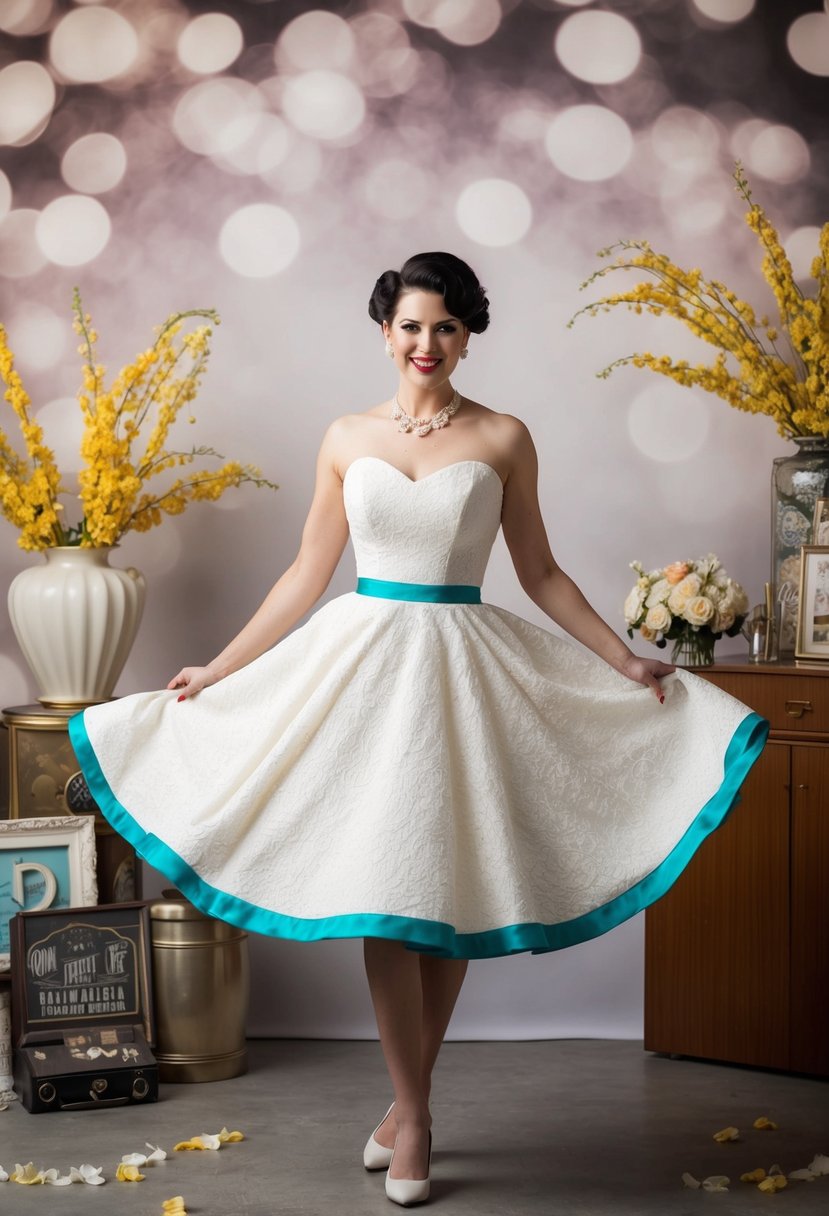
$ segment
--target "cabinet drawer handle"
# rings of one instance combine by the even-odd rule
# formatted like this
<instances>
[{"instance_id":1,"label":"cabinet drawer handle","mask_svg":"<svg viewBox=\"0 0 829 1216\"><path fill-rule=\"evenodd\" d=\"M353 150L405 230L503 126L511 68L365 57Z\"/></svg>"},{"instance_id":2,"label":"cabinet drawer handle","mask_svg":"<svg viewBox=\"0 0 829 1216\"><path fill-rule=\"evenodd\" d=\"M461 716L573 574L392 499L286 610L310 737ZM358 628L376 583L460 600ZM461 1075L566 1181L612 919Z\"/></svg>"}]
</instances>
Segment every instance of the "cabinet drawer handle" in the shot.
<instances>
[{"instance_id":1,"label":"cabinet drawer handle","mask_svg":"<svg viewBox=\"0 0 829 1216\"><path fill-rule=\"evenodd\" d=\"M802 717L804 713L812 711L812 705L810 701L793 700L787 700L785 703L785 711L787 715L794 718L798 718Z\"/></svg>"}]
</instances>

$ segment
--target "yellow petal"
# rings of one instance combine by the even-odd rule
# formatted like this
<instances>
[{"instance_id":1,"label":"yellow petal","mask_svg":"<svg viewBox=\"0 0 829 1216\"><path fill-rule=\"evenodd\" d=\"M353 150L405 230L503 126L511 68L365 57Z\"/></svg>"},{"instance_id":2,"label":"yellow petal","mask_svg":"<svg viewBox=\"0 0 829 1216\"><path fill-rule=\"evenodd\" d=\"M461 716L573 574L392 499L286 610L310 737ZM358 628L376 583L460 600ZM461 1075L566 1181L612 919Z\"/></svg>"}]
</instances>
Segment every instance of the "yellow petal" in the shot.
<instances>
[{"instance_id":1,"label":"yellow petal","mask_svg":"<svg viewBox=\"0 0 829 1216\"><path fill-rule=\"evenodd\" d=\"M735 1127L727 1127L714 1134L713 1138L720 1143L725 1143L739 1139L739 1130Z\"/></svg>"},{"instance_id":2,"label":"yellow petal","mask_svg":"<svg viewBox=\"0 0 829 1216\"><path fill-rule=\"evenodd\" d=\"M180 1142L174 1146L174 1151L183 1151L202 1150L204 1147L198 1137L194 1137L194 1138Z\"/></svg>"},{"instance_id":3,"label":"yellow petal","mask_svg":"<svg viewBox=\"0 0 829 1216\"><path fill-rule=\"evenodd\" d=\"M116 1180L126 1182L137 1182L143 1180L145 1176L140 1173L137 1166L128 1164L122 1162L118 1164L116 1171Z\"/></svg>"},{"instance_id":4,"label":"yellow petal","mask_svg":"<svg viewBox=\"0 0 829 1216\"><path fill-rule=\"evenodd\" d=\"M177 1196L164 1201L163 1200L162 1207L163 1212L175 1214L175 1216L186 1216L184 1204L184 1200L182 1196Z\"/></svg>"},{"instance_id":5,"label":"yellow petal","mask_svg":"<svg viewBox=\"0 0 829 1216\"><path fill-rule=\"evenodd\" d=\"M749 1172L743 1173L740 1178L741 1182L750 1183L758 1183L764 1180L766 1176L766 1171L761 1167L759 1167L754 1170Z\"/></svg>"},{"instance_id":6,"label":"yellow petal","mask_svg":"<svg viewBox=\"0 0 829 1216\"><path fill-rule=\"evenodd\" d=\"M42 1171L36 1170L31 1160L26 1166L16 1163L14 1172L10 1175L10 1181L16 1182L24 1185L43 1184L44 1180L44 1175Z\"/></svg>"},{"instance_id":7,"label":"yellow petal","mask_svg":"<svg viewBox=\"0 0 829 1216\"><path fill-rule=\"evenodd\" d=\"M766 1193L773 1193L786 1187L787 1181L785 1177L781 1175L771 1176L766 1178L758 1184L758 1189Z\"/></svg>"},{"instance_id":8,"label":"yellow petal","mask_svg":"<svg viewBox=\"0 0 829 1216\"><path fill-rule=\"evenodd\" d=\"M705 1178L702 1182L702 1188L707 1191L716 1193L727 1191L730 1180L727 1176L712 1176Z\"/></svg>"},{"instance_id":9,"label":"yellow petal","mask_svg":"<svg viewBox=\"0 0 829 1216\"><path fill-rule=\"evenodd\" d=\"M764 1116L756 1118L753 1124L753 1128L757 1130L778 1130L778 1124Z\"/></svg>"}]
</instances>

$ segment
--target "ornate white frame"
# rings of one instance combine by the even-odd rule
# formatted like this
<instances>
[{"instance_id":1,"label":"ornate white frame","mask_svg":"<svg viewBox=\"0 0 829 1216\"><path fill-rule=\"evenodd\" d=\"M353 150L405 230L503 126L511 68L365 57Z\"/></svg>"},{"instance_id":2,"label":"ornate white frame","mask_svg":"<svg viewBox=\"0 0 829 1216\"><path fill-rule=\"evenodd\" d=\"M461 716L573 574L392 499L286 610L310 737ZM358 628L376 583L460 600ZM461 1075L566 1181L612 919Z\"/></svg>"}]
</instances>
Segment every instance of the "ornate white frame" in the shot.
<instances>
[{"instance_id":1,"label":"ornate white frame","mask_svg":"<svg viewBox=\"0 0 829 1216\"><path fill-rule=\"evenodd\" d=\"M62 816L0 821L0 852L16 851L25 857L26 847L36 848L65 847L68 851L69 877L69 892L60 892L57 888L53 899L59 894L65 894L71 907L82 907L97 904L96 851L94 816ZM10 967L10 953L0 953L0 971L8 971Z\"/></svg>"}]
</instances>

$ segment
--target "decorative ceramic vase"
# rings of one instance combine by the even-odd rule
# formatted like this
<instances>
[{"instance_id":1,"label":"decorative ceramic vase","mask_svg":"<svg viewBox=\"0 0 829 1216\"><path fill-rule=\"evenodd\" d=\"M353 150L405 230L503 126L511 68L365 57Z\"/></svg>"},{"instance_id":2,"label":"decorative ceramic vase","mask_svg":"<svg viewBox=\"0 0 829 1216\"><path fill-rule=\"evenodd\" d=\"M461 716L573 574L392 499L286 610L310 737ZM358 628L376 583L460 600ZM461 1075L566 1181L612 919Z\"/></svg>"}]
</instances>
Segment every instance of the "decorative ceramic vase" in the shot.
<instances>
[{"instance_id":1,"label":"decorative ceramic vase","mask_svg":"<svg viewBox=\"0 0 829 1216\"><path fill-rule=\"evenodd\" d=\"M135 569L122 570L109 567L110 548L54 547L43 551L44 564L24 570L11 583L8 600L10 617L19 644L39 686L39 699L45 706L69 708L108 700L127 659L141 619L145 595L144 577Z\"/></svg>"},{"instance_id":2,"label":"decorative ceramic vase","mask_svg":"<svg viewBox=\"0 0 829 1216\"><path fill-rule=\"evenodd\" d=\"M702 628L696 631L691 630L674 641L671 656L672 663L685 667L699 667L711 665L714 661L714 648L716 639L708 628Z\"/></svg>"},{"instance_id":3,"label":"decorative ceramic vase","mask_svg":"<svg viewBox=\"0 0 829 1216\"><path fill-rule=\"evenodd\" d=\"M798 450L790 455L774 459L772 468L771 537L771 580L776 589L779 624L779 653L792 653L794 648L800 573L800 546L810 543L815 503L818 498L829 497L829 438L813 437L795 437Z\"/></svg>"}]
</instances>

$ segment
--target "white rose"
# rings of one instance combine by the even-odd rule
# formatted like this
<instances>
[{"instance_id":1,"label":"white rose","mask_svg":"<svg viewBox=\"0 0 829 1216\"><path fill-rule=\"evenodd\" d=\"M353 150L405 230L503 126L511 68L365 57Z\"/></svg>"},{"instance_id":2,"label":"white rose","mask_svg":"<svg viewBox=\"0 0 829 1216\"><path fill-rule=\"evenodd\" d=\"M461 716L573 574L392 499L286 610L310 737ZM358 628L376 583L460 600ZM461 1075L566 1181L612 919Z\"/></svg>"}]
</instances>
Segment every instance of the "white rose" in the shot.
<instances>
[{"instance_id":1,"label":"white rose","mask_svg":"<svg viewBox=\"0 0 829 1216\"><path fill-rule=\"evenodd\" d=\"M656 605L665 603L671 591L671 585L667 578L661 578L652 587L645 601L645 606L651 608Z\"/></svg>"},{"instance_id":2,"label":"white rose","mask_svg":"<svg viewBox=\"0 0 829 1216\"><path fill-rule=\"evenodd\" d=\"M697 574L692 573L688 575L675 585L668 599L668 606L674 615L682 615L688 600L699 595L701 580Z\"/></svg>"},{"instance_id":3,"label":"white rose","mask_svg":"<svg viewBox=\"0 0 829 1216\"><path fill-rule=\"evenodd\" d=\"M708 623L711 619L714 612L714 606L706 596L694 596L687 600L682 615L690 624L700 626Z\"/></svg>"},{"instance_id":4,"label":"white rose","mask_svg":"<svg viewBox=\"0 0 829 1216\"><path fill-rule=\"evenodd\" d=\"M669 629L672 621L672 616L665 604L657 603L648 610L645 619L645 623L650 630L663 633Z\"/></svg>"},{"instance_id":5,"label":"white rose","mask_svg":"<svg viewBox=\"0 0 829 1216\"><path fill-rule=\"evenodd\" d=\"M645 590L637 584L630 592L625 601L623 610L625 619L629 625L633 625L640 617L643 609L646 596Z\"/></svg>"}]
</instances>

